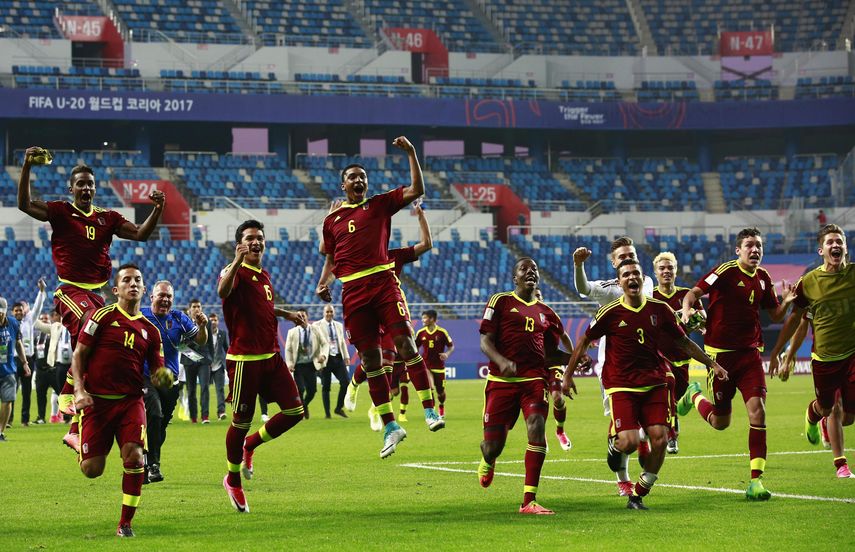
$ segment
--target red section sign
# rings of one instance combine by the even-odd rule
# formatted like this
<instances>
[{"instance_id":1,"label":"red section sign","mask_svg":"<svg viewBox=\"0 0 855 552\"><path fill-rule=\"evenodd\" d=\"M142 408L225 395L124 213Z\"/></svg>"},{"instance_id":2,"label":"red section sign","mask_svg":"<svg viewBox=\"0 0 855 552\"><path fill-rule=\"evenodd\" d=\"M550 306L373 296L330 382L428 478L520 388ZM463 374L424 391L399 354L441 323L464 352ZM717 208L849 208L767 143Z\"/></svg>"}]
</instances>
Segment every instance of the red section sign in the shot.
<instances>
[{"instance_id":1,"label":"red section sign","mask_svg":"<svg viewBox=\"0 0 855 552\"><path fill-rule=\"evenodd\" d=\"M517 225L527 225L530 221L530 209L508 186L501 184L474 184L469 183L465 184L454 184L455 187L470 204L476 207L486 206L495 208L495 222L499 232L499 238L504 242L507 236L507 227Z\"/></svg>"},{"instance_id":2,"label":"red section sign","mask_svg":"<svg viewBox=\"0 0 855 552\"><path fill-rule=\"evenodd\" d=\"M720 56L745 56L772 55L774 52L774 41L772 31L748 31L744 32L722 32L720 40Z\"/></svg>"},{"instance_id":3,"label":"red section sign","mask_svg":"<svg viewBox=\"0 0 855 552\"><path fill-rule=\"evenodd\" d=\"M128 204L150 204L149 195L152 191L160 190L164 192L166 199L161 224L169 228L170 235L173 240L190 240L190 206L180 192L172 182L164 180L115 180L110 183L118 195Z\"/></svg>"},{"instance_id":4,"label":"red section sign","mask_svg":"<svg viewBox=\"0 0 855 552\"><path fill-rule=\"evenodd\" d=\"M64 36L71 41L84 42L101 42L105 41L104 33L107 26L108 17L99 16L72 16L62 15L57 18Z\"/></svg>"}]
</instances>

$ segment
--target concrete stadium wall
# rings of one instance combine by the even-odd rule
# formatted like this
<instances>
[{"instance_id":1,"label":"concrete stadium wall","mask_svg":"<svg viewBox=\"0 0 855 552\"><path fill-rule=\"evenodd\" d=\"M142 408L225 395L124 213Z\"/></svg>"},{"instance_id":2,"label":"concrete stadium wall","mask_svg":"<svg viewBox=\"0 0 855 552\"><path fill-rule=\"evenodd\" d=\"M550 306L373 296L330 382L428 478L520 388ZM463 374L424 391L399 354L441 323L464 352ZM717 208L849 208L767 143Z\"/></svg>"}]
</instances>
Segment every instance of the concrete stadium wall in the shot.
<instances>
[{"instance_id":1,"label":"concrete stadium wall","mask_svg":"<svg viewBox=\"0 0 855 552\"><path fill-rule=\"evenodd\" d=\"M11 73L13 65L40 65L57 66L63 68L71 67L71 40L39 40L2 38L0 42L0 72Z\"/></svg>"}]
</instances>

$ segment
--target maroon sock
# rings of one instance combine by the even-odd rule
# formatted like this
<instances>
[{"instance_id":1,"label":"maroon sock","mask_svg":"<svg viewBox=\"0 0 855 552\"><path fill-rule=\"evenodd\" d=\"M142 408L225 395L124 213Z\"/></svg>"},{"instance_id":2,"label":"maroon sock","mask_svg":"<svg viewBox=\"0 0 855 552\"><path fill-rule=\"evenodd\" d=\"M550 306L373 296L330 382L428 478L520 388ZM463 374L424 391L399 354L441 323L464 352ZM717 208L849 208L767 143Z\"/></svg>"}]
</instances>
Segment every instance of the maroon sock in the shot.
<instances>
[{"instance_id":1,"label":"maroon sock","mask_svg":"<svg viewBox=\"0 0 855 552\"><path fill-rule=\"evenodd\" d=\"M750 424L749 435L749 452L751 463L751 479L756 478L761 476L765 467L765 459L767 454L766 433L766 425L755 426Z\"/></svg>"},{"instance_id":2,"label":"maroon sock","mask_svg":"<svg viewBox=\"0 0 855 552\"><path fill-rule=\"evenodd\" d=\"M563 408L559 409L555 406L553 408L553 414L559 429L563 432L563 425L566 420L567 410L567 406L565 401Z\"/></svg>"},{"instance_id":3,"label":"maroon sock","mask_svg":"<svg viewBox=\"0 0 855 552\"><path fill-rule=\"evenodd\" d=\"M227 431L226 438L226 447L227 459L230 464L239 465L243 459L243 445L250 426L250 422L238 422L233 420ZM236 472L228 471L228 482L231 487L241 487L240 471Z\"/></svg>"},{"instance_id":4,"label":"maroon sock","mask_svg":"<svg viewBox=\"0 0 855 552\"><path fill-rule=\"evenodd\" d=\"M59 394L74 394L73 379L70 368L67 372L65 380L62 388Z\"/></svg>"},{"instance_id":5,"label":"maroon sock","mask_svg":"<svg viewBox=\"0 0 855 552\"><path fill-rule=\"evenodd\" d=\"M696 408L701 417L710 424L710 418L713 412L714 412L714 408L711 402L701 396L698 401L697 395L692 399L695 400Z\"/></svg>"},{"instance_id":6,"label":"maroon sock","mask_svg":"<svg viewBox=\"0 0 855 552\"><path fill-rule=\"evenodd\" d=\"M366 373L361 363L355 369L352 378L353 382L358 385L364 382L367 378Z\"/></svg>"},{"instance_id":7,"label":"maroon sock","mask_svg":"<svg viewBox=\"0 0 855 552\"><path fill-rule=\"evenodd\" d=\"M425 364L420 354L405 361L410 379L421 400L423 408L434 408L434 402L433 393L427 394L420 394L419 391L431 390L431 381Z\"/></svg>"},{"instance_id":8,"label":"maroon sock","mask_svg":"<svg viewBox=\"0 0 855 552\"><path fill-rule=\"evenodd\" d=\"M634 488L634 494L640 497L647 496L658 478L658 474L644 471L640 474L637 482Z\"/></svg>"},{"instance_id":9,"label":"maroon sock","mask_svg":"<svg viewBox=\"0 0 855 552\"><path fill-rule=\"evenodd\" d=\"M533 443L529 442L526 451L524 459L525 469L525 473L524 496L522 505L524 506L535 499L543 464L545 459L546 451L546 443Z\"/></svg>"},{"instance_id":10,"label":"maroon sock","mask_svg":"<svg viewBox=\"0 0 855 552\"><path fill-rule=\"evenodd\" d=\"M263 443L278 437L292 428L303 419L302 407L299 414L287 415L283 412L279 412L269 419L258 431L247 437L244 446L248 451L252 451Z\"/></svg>"},{"instance_id":11,"label":"maroon sock","mask_svg":"<svg viewBox=\"0 0 855 552\"><path fill-rule=\"evenodd\" d=\"M130 524L133 518L138 505L144 478L144 469L142 463L132 462L124 462L123 465L124 470L122 482L123 502L121 513L120 524Z\"/></svg>"},{"instance_id":12,"label":"maroon sock","mask_svg":"<svg viewBox=\"0 0 855 552\"><path fill-rule=\"evenodd\" d=\"M815 424L819 423L823 416L819 411L819 406L817 401L813 400L809 405L807 411L807 416L808 420L811 424Z\"/></svg>"},{"instance_id":13,"label":"maroon sock","mask_svg":"<svg viewBox=\"0 0 855 552\"><path fill-rule=\"evenodd\" d=\"M381 369L372 374L368 374L368 379L369 391L372 401L375 406L386 405L390 404L390 389L389 382L385 374ZM395 419L390 407L390 412L381 412L380 414L384 425L396 420Z\"/></svg>"},{"instance_id":14,"label":"maroon sock","mask_svg":"<svg viewBox=\"0 0 855 552\"><path fill-rule=\"evenodd\" d=\"M674 426L673 426L669 428L668 435L668 439L671 440L676 440L677 436Z\"/></svg>"}]
</instances>

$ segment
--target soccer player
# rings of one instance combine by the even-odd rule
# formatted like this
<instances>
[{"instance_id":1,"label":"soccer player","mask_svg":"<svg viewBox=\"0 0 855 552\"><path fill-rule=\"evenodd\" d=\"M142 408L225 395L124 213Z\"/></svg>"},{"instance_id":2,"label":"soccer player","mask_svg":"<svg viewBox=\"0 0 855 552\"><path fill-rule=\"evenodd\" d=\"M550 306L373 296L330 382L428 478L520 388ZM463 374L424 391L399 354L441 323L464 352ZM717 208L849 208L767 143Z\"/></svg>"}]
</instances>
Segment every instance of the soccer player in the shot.
<instances>
[{"instance_id":1,"label":"soccer player","mask_svg":"<svg viewBox=\"0 0 855 552\"><path fill-rule=\"evenodd\" d=\"M667 362L660 353L663 343L672 343L686 355L703 363L717 379L726 380L727 372L687 337L678 322L675 312L665 302L645 297L642 291L643 275L638 261L626 258L617 266L618 281L623 294L621 298L601 308L573 352L569 365L574 366L593 340L606 336L606 359L602 372L602 380L610 403L611 429L609 462L615 472L622 456L637 450L640 440L638 429L643 428L650 441L651 449L644 462L644 467L627 502L627 509L646 510L643 500L658 478L658 473L664 461L671 406L667 385ZM564 390L568 393L570 382L565 374Z\"/></svg>"},{"instance_id":2,"label":"soccer player","mask_svg":"<svg viewBox=\"0 0 855 552\"><path fill-rule=\"evenodd\" d=\"M785 284L783 299L779 301L771 278L766 270L759 266L763 256L763 240L761 232L755 228L745 228L737 234L735 252L738 258L722 264L708 273L684 296L681 316L684 324L688 324L697 302L705 293L710 295L704 350L728 371L729 380L714 379L708 374L707 384L710 400L703 397L698 382L692 382L678 403L678 415L685 416L694 405L702 418L716 430L723 430L731 424L731 402L737 390L741 392L747 410L749 425L750 483L745 495L750 500L768 500L771 496L760 478L765 470L767 450L766 441L765 408L766 385L761 356L763 341L760 320L760 309L765 309L776 323L782 320L793 297L793 286Z\"/></svg>"},{"instance_id":3,"label":"soccer player","mask_svg":"<svg viewBox=\"0 0 855 552\"><path fill-rule=\"evenodd\" d=\"M577 292L581 295L597 302L600 306L604 306L621 297L622 292L617 278L606 280L588 281L584 266L584 262L591 256L592 252L583 246L575 250L573 254L574 268L574 281ZM615 239L610 246L609 260L616 270L620 262L627 259L638 259L633 240L627 236L622 236ZM602 381L602 367L605 361L605 352L606 344L601 341L598 348L598 356L597 361L594 365L594 370L599 380L603 402L604 416L610 416L610 406ZM615 472L619 496L630 496L632 492L632 485L628 470L628 456L623 456L625 465ZM654 287L652 279L644 274L642 291L645 296L651 297ZM643 438L639 451L639 455L646 454L648 447L647 441Z\"/></svg>"},{"instance_id":4,"label":"soccer player","mask_svg":"<svg viewBox=\"0 0 855 552\"><path fill-rule=\"evenodd\" d=\"M446 424L435 410L429 376L422 357L418 354L408 311L393 269L395 264L388 256L388 244L392 215L424 194L422 173L414 147L404 136L394 139L393 144L408 155L411 173L411 185L367 198L368 174L361 165L348 165L342 172L342 186L348 201L326 217L323 227L323 250L326 258L316 292L324 302L331 302L330 286L334 276L342 280L342 299L345 327L351 341L359 353L368 378L369 392L385 426L384 442L380 455L384 459L394 453L398 444L406 437L406 432L396 421L391 407L389 382L383 372L380 339L381 327L393 337L396 349L403 359L424 408L426 423L431 431L437 431Z\"/></svg>"},{"instance_id":5,"label":"soccer player","mask_svg":"<svg viewBox=\"0 0 855 552\"><path fill-rule=\"evenodd\" d=\"M416 333L416 341L423 353L423 357L432 376L433 385L436 390L436 397L438 401L439 415L445 417L444 405L446 400L445 383L445 362L454 350L454 345L451 337L448 332L437 324L437 312L431 309L422 313L422 319L423 327Z\"/></svg>"},{"instance_id":6,"label":"soccer player","mask_svg":"<svg viewBox=\"0 0 855 552\"><path fill-rule=\"evenodd\" d=\"M258 446L283 434L303 419L303 408L296 383L280 354L277 316L306 327L308 320L296 312L281 309L274 305L274 290L268 272L261 267L265 249L264 226L257 220L248 220L239 225L235 233L235 260L221 271L218 282L218 294L222 300L224 318L230 333L230 342L226 358L229 381L229 401L232 405L232 422L226 433L227 474L222 482L232 505L239 513L250 512L242 487L241 476L251 480L254 472L253 453ZM247 437L259 395L269 403L277 403L282 410L270 418L258 431Z\"/></svg>"},{"instance_id":7,"label":"soccer player","mask_svg":"<svg viewBox=\"0 0 855 552\"><path fill-rule=\"evenodd\" d=\"M80 323L85 313L104 306L104 300L98 291L110 280L112 269L109 251L113 236L134 241L146 241L154 230L163 212L165 201L164 193L158 190L152 191L148 197L154 205L153 210L141 225L134 224L115 211L97 207L92 203L97 190L93 169L83 164L77 165L71 169L68 191L72 196L72 202L31 200L30 172L34 157L42 152L41 148L31 147L26 150L18 186L17 200L19 210L40 221L50 223L52 229L51 242L52 255L60 284L54 293L54 304L71 336L73 348L80 330ZM64 413L74 415L72 402L73 382L68 378L60 396L60 404ZM62 442L76 451L80 450L77 423L74 418L67 434Z\"/></svg>"},{"instance_id":8,"label":"soccer player","mask_svg":"<svg viewBox=\"0 0 855 552\"><path fill-rule=\"evenodd\" d=\"M670 454L677 454L679 450L678 442L679 428L679 420L675 410L677 398L682 397L688 387L689 381L689 367L691 359L676 348L664 343L662 352L670 362L671 367L669 373L669 392L671 397L673 418L669 431L666 452ZM658 285L653 291L652 297L666 303L676 312L682 311L682 299L690 289L674 285L678 263L673 253L665 251L656 256L653 261L654 272ZM693 319L701 323L705 314L702 304L699 300L693 307Z\"/></svg>"},{"instance_id":9,"label":"soccer player","mask_svg":"<svg viewBox=\"0 0 855 552\"><path fill-rule=\"evenodd\" d=\"M80 469L87 478L96 478L103 474L107 457L115 438L120 448L124 472L122 483L123 494L121 515L116 534L121 537L133 537L132 520L139 504L143 479L143 448L146 436L146 417L142 396L144 384L143 366L146 362L153 372L164 366L160 332L140 311L140 304L145 292L143 276L135 264L123 264L116 273L113 291L117 298L117 303L86 313L72 358L71 371L74 381L74 397L76 410L81 413L80 425L81 433Z\"/></svg>"},{"instance_id":10,"label":"soccer player","mask_svg":"<svg viewBox=\"0 0 855 552\"><path fill-rule=\"evenodd\" d=\"M556 357L565 362L570 355L558 351L558 344L564 331L560 318L545 304L537 300L535 293L539 280L538 266L532 258L524 257L515 262L512 279L515 286L513 291L494 294L487 303L480 327L480 347L489 360L489 373L485 390L485 404L483 418L484 437L481 446L482 457L477 470L481 486L487 488L493 481L496 460L504 448L508 430L512 428L521 410L525 420L528 437L528 444L525 455L525 475L523 499L519 513L547 515L555 513L536 502L536 495L546 452L545 419L548 412L547 373L545 366L555 364Z\"/></svg>"},{"instance_id":11,"label":"soccer player","mask_svg":"<svg viewBox=\"0 0 855 552\"><path fill-rule=\"evenodd\" d=\"M786 321L771 354L769 372L772 377L778 373L789 375L790 365L779 366L778 356L786 343L804 321L805 312L809 312L814 332L814 341L811 362L816 399L809 404L805 416L805 435L812 445L820 444L819 423L824 416L832 426L830 431L834 465L839 479L852 477L844 452L842 426L851 425L855 419L855 344L852 340L852 329L855 324L855 269L847 260L847 246L845 232L836 224L827 224L817 233L818 252L824 263L802 277L797 284L794 310ZM839 395L843 415L832 416Z\"/></svg>"},{"instance_id":12,"label":"soccer player","mask_svg":"<svg viewBox=\"0 0 855 552\"><path fill-rule=\"evenodd\" d=\"M407 384L410 380L404 361L396 352L394 339L391 333L384 331L381 340L382 369L390 376L390 393L392 397L400 396L400 413L398 421L407 422L406 411L409 401L409 390ZM425 253L432 249L432 237L430 227L421 205L421 198L413 202L413 209L418 218L420 234L420 241L412 246L393 249L388 251L389 260L394 262L394 270L396 277L400 276L405 264L412 263ZM355 408L359 385L368 378L363 367L360 363L356 368L347 389L347 394L345 398L345 408L352 412ZM368 412L372 430L378 431L383 428L383 422L376 410L376 406L372 404ZM406 306L406 297L402 288L401 293Z\"/></svg>"},{"instance_id":13,"label":"soccer player","mask_svg":"<svg viewBox=\"0 0 855 552\"><path fill-rule=\"evenodd\" d=\"M193 342L204 345L207 340L207 319L201 309L195 313L195 321L181 310L173 309L174 293L173 285L168 280L160 280L153 285L150 297L151 304L141 309L142 314L159 330L163 344L163 353L165 365L173 374L174 380L178 380L179 368L179 358L181 354L198 354L188 348L188 343ZM174 385L167 388L153 386L147 377L144 395L148 432L144 484L163 481L164 477L161 471L161 449L166 439L168 426L173 416L178 399L178 386ZM150 365L145 365L145 376L153 374Z\"/></svg>"}]
</instances>

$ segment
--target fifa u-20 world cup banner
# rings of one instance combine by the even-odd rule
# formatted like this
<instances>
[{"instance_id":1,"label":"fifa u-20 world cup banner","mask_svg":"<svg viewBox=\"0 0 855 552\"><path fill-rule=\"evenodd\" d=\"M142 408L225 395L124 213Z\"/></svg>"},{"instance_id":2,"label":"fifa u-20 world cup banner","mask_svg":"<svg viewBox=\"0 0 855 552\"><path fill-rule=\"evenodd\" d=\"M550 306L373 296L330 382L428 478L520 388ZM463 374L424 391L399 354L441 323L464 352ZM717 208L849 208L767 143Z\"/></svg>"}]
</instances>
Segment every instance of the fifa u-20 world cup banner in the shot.
<instances>
[{"instance_id":1,"label":"fifa u-20 world cup banner","mask_svg":"<svg viewBox=\"0 0 855 552\"><path fill-rule=\"evenodd\" d=\"M774 40L772 31L767 30L765 31L722 32L720 39L720 54L723 57L738 56L751 56L772 55L774 52Z\"/></svg>"}]
</instances>

